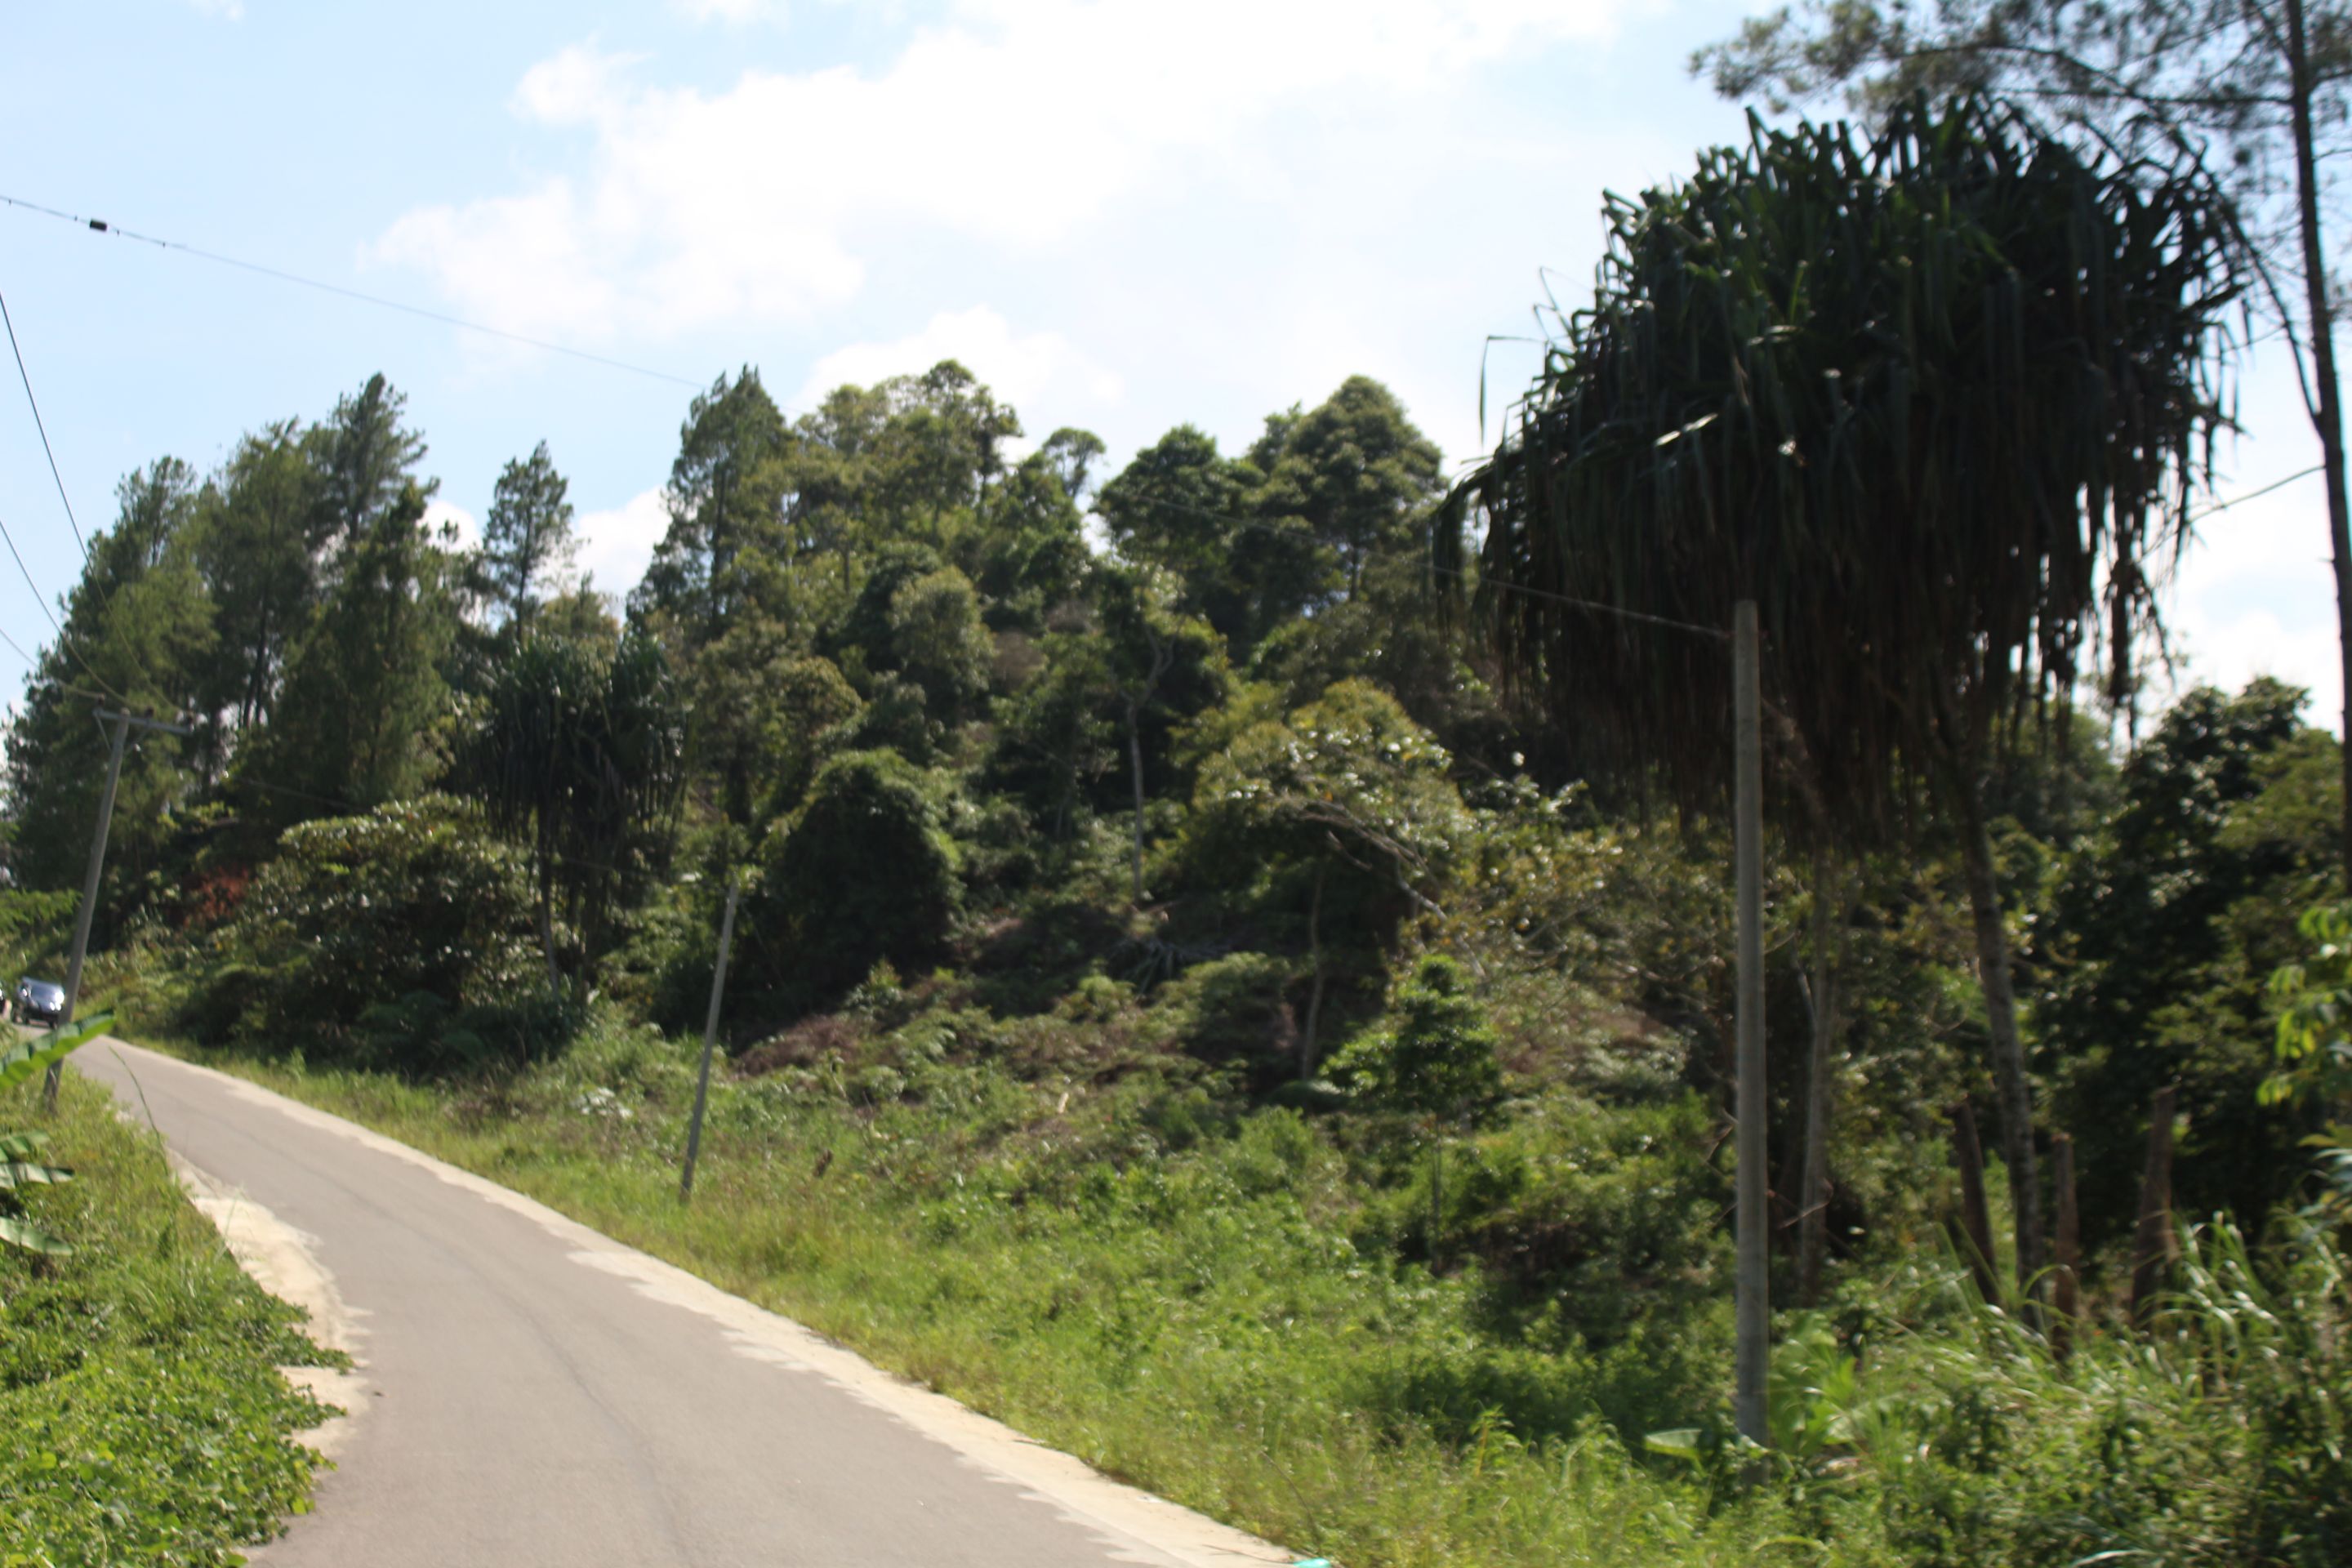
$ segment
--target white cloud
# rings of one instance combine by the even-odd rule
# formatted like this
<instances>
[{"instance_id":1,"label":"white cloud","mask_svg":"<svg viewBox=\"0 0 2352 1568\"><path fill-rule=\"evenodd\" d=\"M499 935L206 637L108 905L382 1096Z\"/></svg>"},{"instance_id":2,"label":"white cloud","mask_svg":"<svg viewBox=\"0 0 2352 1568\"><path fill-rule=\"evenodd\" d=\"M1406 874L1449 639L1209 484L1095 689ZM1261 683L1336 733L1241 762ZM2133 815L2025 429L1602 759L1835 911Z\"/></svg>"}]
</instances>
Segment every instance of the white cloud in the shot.
<instances>
[{"instance_id":1,"label":"white cloud","mask_svg":"<svg viewBox=\"0 0 2352 1568\"><path fill-rule=\"evenodd\" d=\"M188 0L193 8L202 15L230 22L241 21L244 16L243 0Z\"/></svg>"},{"instance_id":2,"label":"white cloud","mask_svg":"<svg viewBox=\"0 0 2352 1568\"><path fill-rule=\"evenodd\" d=\"M1069 236L1127 191L1211 163L1247 159L1251 133L1276 113L1351 94L1419 95L1458 84L1469 69L1531 45L1610 34L1624 0L1201 0L1185 7L1105 0L955 0L949 23L919 28L892 63L874 75L840 66L792 74L749 69L724 93L640 84L635 62L579 44L531 68L512 103L526 121L593 132L586 173L549 177L515 193L411 210L384 233L372 258L428 270L464 308L510 330L598 338L617 330L682 331L716 322L793 321L855 295L866 278L860 250L884 229L936 228L1008 247L1047 247Z\"/></svg>"},{"instance_id":3,"label":"white cloud","mask_svg":"<svg viewBox=\"0 0 2352 1568\"><path fill-rule=\"evenodd\" d=\"M423 519L425 529L437 537L445 523L454 525L457 531L457 542L460 547L470 548L479 543L481 536L477 519L468 511L445 500L436 500L427 504Z\"/></svg>"},{"instance_id":4,"label":"white cloud","mask_svg":"<svg viewBox=\"0 0 2352 1568\"><path fill-rule=\"evenodd\" d=\"M782 0L672 0L672 7L697 21L719 20L731 24L770 19L782 20L788 8Z\"/></svg>"},{"instance_id":5,"label":"white cloud","mask_svg":"<svg viewBox=\"0 0 2352 1568\"><path fill-rule=\"evenodd\" d=\"M661 488L639 493L617 508L578 516L574 528L582 543L576 564L590 574L601 592L625 598L643 576L654 551L667 531L669 520Z\"/></svg>"},{"instance_id":6,"label":"white cloud","mask_svg":"<svg viewBox=\"0 0 2352 1568\"><path fill-rule=\"evenodd\" d=\"M854 343L826 355L813 366L794 402L802 408L814 407L826 393L844 384L869 385L894 374L919 373L950 357L964 364L1002 400L1021 410L1080 401L1097 405L1117 403L1124 392L1120 379L1077 351L1057 331L1016 334L1003 316L987 306L936 314L923 328L891 342Z\"/></svg>"},{"instance_id":7,"label":"white cloud","mask_svg":"<svg viewBox=\"0 0 2352 1568\"><path fill-rule=\"evenodd\" d=\"M2189 663L2177 686L2210 683L2235 691L2256 676L2270 675L2310 689L2313 699L2304 716L2313 723L2341 731L2343 702L2324 495L2315 475L2208 518L2183 558L2168 596L2168 624L2186 646ZM2243 495L2281 475L2264 468L2223 489ZM2275 465L2301 458L2297 448L2263 454Z\"/></svg>"}]
</instances>

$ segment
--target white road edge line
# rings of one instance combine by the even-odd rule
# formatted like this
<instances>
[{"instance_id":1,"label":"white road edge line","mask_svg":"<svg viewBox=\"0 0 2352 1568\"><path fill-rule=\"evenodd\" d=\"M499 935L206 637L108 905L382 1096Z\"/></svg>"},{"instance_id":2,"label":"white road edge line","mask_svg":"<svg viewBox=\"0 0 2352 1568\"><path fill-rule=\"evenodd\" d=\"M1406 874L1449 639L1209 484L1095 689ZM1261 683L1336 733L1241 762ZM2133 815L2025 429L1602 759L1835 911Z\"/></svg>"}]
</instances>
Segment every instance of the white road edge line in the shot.
<instances>
[{"instance_id":1,"label":"white road edge line","mask_svg":"<svg viewBox=\"0 0 2352 1568\"><path fill-rule=\"evenodd\" d=\"M367 1406L368 1385L356 1343L364 1335L314 1250L317 1239L293 1227L251 1196L209 1175L166 1145L164 1154L193 1205L212 1222L233 1258L263 1290L308 1312L307 1333L320 1346L352 1356L352 1370L292 1364L278 1368L290 1383L345 1412L294 1436L331 1460L347 1446L354 1421Z\"/></svg>"},{"instance_id":2,"label":"white road edge line","mask_svg":"<svg viewBox=\"0 0 2352 1568\"><path fill-rule=\"evenodd\" d=\"M1157 1551L1186 1568L1229 1568L1237 1563L1290 1566L1298 1559L1282 1548L1152 1494L1106 1477L1078 1458L1043 1445L944 1395L875 1366L854 1352L649 1254L614 1240L531 1199L377 1132L214 1068L142 1050L150 1061L212 1078L234 1095L316 1129L413 1164L443 1181L530 1220L571 1247L573 1261L624 1279L651 1299L683 1307L712 1321L746 1357L808 1371L1060 1510L1074 1521ZM332 1295L332 1281L295 1232L271 1217L304 1262L291 1263L289 1286L299 1289L303 1267L316 1273L348 1333L352 1311ZM249 1215L268 1212L243 1198L236 1200Z\"/></svg>"}]
</instances>

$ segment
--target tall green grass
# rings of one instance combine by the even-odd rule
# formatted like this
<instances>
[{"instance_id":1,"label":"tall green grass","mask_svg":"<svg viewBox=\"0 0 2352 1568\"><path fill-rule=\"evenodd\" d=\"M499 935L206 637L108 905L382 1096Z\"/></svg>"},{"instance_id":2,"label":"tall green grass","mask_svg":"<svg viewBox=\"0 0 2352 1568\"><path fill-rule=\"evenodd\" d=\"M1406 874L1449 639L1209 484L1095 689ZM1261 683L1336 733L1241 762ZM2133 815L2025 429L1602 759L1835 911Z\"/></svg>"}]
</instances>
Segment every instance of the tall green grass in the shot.
<instances>
[{"instance_id":1,"label":"tall green grass","mask_svg":"<svg viewBox=\"0 0 2352 1568\"><path fill-rule=\"evenodd\" d=\"M602 1025L563 1060L457 1088L247 1062L238 1070L492 1177L813 1327L1121 1477L1348 1568L1469 1563L2341 1563L2341 1509L2309 1488L2345 1484L2339 1416L2313 1414L2287 1362L2332 1345L2318 1377L2341 1379L2347 1314L2338 1255L2314 1237L2302 1262L2253 1260L2224 1235L2198 1242L2185 1294L2154 1340L2094 1331L2063 1369L2034 1337L1976 1301L1944 1261L1895 1265L1819 1316L1780 1324L1784 1451L1760 1482L1736 1452L1688 1462L1643 1451L1646 1428L1692 1423L1719 1432L1728 1323L1717 1293L1662 1279L1640 1287L1666 1307L1560 1296L1532 1309L1469 1261L1412 1259L1423 1195L1371 1185L1361 1151L1289 1110L1239 1111L1143 1076L1099 1086L902 1051L890 1082L820 1067L716 1086L694 1205L675 1195L692 1049L646 1031ZM1611 1143L1568 1107L1540 1107L1464 1148L1454 1192L1591 1216L1601 1231L1661 1226L1646 1132ZM1665 1261L1705 1284L1705 1252Z\"/></svg>"},{"instance_id":2,"label":"tall green grass","mask_svg":"<svg viewBox=\"0 0 2352 1568\"><path fill-rule=\"evenodd\" d=\"M75 1171L73 1182L40 1188L29 1204L42 1226L72 1246L63 1258L0 1249L0 1561L15 1568L76 1568L100 1563L223 1564L244 1561L235 1548L276 1536L284 1516L307 1510L317 1457L291 1438L326 1413L310 1395L290 1387L276 1367L326 1360L299 1332L298 1311L267 1296L242 1273L210 1225L184 1199L155 1139L121 1121L106 1091L68 1074L55 1121L40 1118L37 1082L0 1093L0 1125L39 1128L51 1134L47 1157Z\"/></svg>"}]
</instances>

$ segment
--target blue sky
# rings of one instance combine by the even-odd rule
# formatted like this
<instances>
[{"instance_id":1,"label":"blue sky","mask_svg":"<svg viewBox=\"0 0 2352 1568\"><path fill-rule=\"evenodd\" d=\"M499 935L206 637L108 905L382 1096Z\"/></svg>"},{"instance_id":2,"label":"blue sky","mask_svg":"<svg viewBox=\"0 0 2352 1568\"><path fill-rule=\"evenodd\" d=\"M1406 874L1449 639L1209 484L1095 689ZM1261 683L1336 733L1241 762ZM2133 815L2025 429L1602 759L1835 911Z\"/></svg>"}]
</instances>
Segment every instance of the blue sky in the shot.
<instances>
[{"instance_id":1,"label":"blue sky","mask_svg":"<svg viewBox=\"0 0 2352 1568\"><path fill-rule=\"evenodd\" d=\"M786 405L955 354L1015 405L1033 437L1070 424L1102 434L1117 460L1182 421L1241 446L1269 411L1319 399L1355 371L1386 380L1451 456L1476 454L1482 341L1527 330L1543 265L1566 300L1591 277L1601 193L1675 177L1699 144L1738 138L1742 117L1686 76L1689 48L1731 31L1749 7L1732 0L946 0L931 5L761 0L358 6L272 0L121 0L71 7L10 6L0 22L0 194L649 367L695 384L749 362ZM503 342L0 206L0 278L71 500L86 529L110 521L119 478L166 452L210 468L242 432L276 417L317 417L378 369L407 394L447 508L478 517L501 464L544 438L572 483L599 587L625 592L662 526L659 500L690 388ZM2311 686L2330 725L2338 704L2323 507L2315 479L2212 517L2173 585L2168 612L2196 676L2233 684L2265 671ZM79 560L19 388L0 378L0 512L46 595L66 588ZM2221 493L2251 491L2316 460L2286 363L2253 365ZM29 649L49 631L26 583L0 561L0 628ZM1507 396L1531 361L1501 346L1490 383ZM23 661L0 647L0 689L18 686Z\"/></svg>"}]
</instances>

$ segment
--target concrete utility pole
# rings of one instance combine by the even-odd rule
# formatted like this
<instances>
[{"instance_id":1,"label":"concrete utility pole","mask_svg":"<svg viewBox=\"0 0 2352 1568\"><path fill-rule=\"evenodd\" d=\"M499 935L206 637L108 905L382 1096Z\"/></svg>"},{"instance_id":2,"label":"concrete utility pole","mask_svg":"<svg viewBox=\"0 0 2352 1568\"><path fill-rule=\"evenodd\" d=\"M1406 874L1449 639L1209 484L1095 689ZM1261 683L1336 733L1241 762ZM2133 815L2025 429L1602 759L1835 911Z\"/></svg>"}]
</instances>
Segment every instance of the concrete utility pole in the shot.
<instances>
[{"instance_id":1,"label":"concrete utility pole","mask_svg":"<svg viewBox=\"0 0 2352 1568\"><path fill-rule=\"evenodd\" d=\"M1761 916L1761 781L1758 611L1755 601L1743 599L1736 604L1733 631L1736 771L1734 823L1737 899L1737 967L1736 1386L1735 1415L1738 1434L1762 1446L1769 1443L1767 1384L1769 1336L1765 1044Z\"/></svg>"},{"instance_id":2,"label":"concrete utility pole","mask_svg":"<svg viewBox=\"0 0 2352 1568\"><path fill-rule=\"evenodd\" d=\"M134 726L185 736L191 730L149 718L94 710L101 730L109 734L110 751L107 774L98 815L70 953L62 1014L56 1027L62 1030L75 1020L82 974L125 745L130 729ZM54 1112L61 1074L61 1063L50 1064L44 1083L44 1111Z\"/></svg>"},{"instance_id":3,"label":"concrete utility pole","mask_svg":"<svg viewBox=\"0 0 2352 1568\"><path fill-rule=\"evenodd\" d=\"M730 880L722 922L696 1093L692 1110L680 1186L680 1203L690 1200L709 1083L740 888Z\"/></svg>"}]
</instances>

